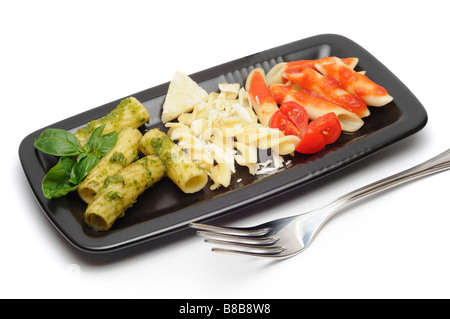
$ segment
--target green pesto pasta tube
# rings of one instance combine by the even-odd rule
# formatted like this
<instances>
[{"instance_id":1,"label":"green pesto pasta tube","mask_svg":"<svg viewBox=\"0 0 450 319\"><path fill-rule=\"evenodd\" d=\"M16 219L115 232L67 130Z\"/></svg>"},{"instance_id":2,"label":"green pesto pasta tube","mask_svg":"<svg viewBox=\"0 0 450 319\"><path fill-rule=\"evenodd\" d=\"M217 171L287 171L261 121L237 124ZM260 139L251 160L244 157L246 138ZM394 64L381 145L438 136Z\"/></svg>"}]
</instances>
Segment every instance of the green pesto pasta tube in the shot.
<instances>
[{"instance_id":1,"label":"green pesto pasta tube","mask_svg":"<svg viewBox=\"0 0 450 319\"><path fill-rule=\"evenodd\" d=\"M98 230L103 231L109 230L114 223L137 199L143 192L163 177L165 173L165 167L158 157L150 155L142 158L131 164L113 176L107 177L103 186L97 194L92 202L88 205L84 215L85 223Z\"/></svg>"},{"instance_id":2,"label":"green pesto pasta tube","mask_svg":"<svg viewBox=\"0 0 450 319\"><path fill-rule=\"evenodd\" d=\"M106 178L115 174L133 162L138 158L139 142L142 137L142 133L138 129L130 127L126 127L118 130L118 138L115 146L109 153L105 155L80 184L78 190L78 194L83 201L89 204L94 198L103 184Z\"/></svg>"},{"instance_id":3,"label":"green pesto pasta tube","mask_svg":"<svg viewBox=\"0 0 450 319\"><path fill-rule=\"evenodd\" d=\"M204 188L208 181L208 175L197 163L193 162L191 158L163 132L158 129L153 129L145 133L140 142L140 149L145 155L154 154L159 157L166 167L167 175L184 193L194 193L199 191Z\"/></svg>"},{"instance_id":4,"label":"green pesto pasta tube","mask_svg":"<svg viewBox=\"0 0 450 319\"><path fill-rule=\"evenodd\" d=\"M149 120L150 116L146 108L134 97L128 97L120 102L120 103L115 109L105 116L97 120L90 121L85 127L80 128L74 135L80 140L81 145L84 145L87 141L94 129L104 124L106 124L102 134L106 134L124 127L130 127L137 128L139 127Z\"/></svg>"}]
</instances>

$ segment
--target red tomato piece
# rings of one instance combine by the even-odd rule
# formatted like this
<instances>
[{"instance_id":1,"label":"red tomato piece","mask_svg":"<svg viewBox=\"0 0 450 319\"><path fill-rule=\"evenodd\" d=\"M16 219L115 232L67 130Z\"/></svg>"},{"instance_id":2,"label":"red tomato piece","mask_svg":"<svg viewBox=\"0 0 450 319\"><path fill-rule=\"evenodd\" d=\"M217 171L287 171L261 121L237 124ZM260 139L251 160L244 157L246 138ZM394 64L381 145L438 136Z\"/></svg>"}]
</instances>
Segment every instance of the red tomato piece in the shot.
<instances>
[{"instance_id":1,"label":"red tomato piece","mask_svg":"<svg viewBox=\"0 0 450 319\"><path fill-rule=\"evenodd\" d=\"M300 132L303 132L306 128L308 124L309 120L309 117L307 112L305 108L299 104L293 101L289 101L281 104L280 109L281 113L288 117L289 120L298 128Z\"/></svg>"},{"instance_id":2,"label":"red tomato piece","mask_svg":"<svg viewBox=\"0 0 450 319\"><path fill-rule=\"evenodd\" d=\"M313 154L318 152L325 147L325 141L323 135L316 131L308 127L300 136L300 143L296 146L295 150L300 153L305 154Z\"/></svg>"},{"instance_id":3,"label":"red tomato piece","mask_svg":"<svg viewBox=\"0 0 450 319\"><path fill-rule=\"evenodd\" d=\"M284 103L280 106L280 110L274 113L270 121L270 127L278 129L286 135L294 135L300 137L300 141L295 150L300 153L307 154L313 154L320 151L328 144L335 142L339 137L341 133L341 125L335 113L331 112L321 116L318 118L310 122L306 110L299 104L293 101Z\"/></svg>"},{"instance_id":4,"label":"red tomato piece","mask_svg":"<svg viewBox=\"0 0 450 319\"><path fill-rule=\"evenodd\" d=\"M330 144L336 141L339 137L341 133L341 125L335 113L332 112L325 114L314 120L309 123L308 128L312 129L322 135L326 144Z\"/></svg>"},{"instance_id":5,"label":"red tomato piece","mask_svg":"<svg viewBox=\"0 0 450 319\"><path fill-rule=\"evenodd\" d=\"M299 136L300 132L298 128L289 120L290 119L279 110L275 112L270 121L270 127L278 129L286 135L292 135Z\"/></svg>"}]
</instances>

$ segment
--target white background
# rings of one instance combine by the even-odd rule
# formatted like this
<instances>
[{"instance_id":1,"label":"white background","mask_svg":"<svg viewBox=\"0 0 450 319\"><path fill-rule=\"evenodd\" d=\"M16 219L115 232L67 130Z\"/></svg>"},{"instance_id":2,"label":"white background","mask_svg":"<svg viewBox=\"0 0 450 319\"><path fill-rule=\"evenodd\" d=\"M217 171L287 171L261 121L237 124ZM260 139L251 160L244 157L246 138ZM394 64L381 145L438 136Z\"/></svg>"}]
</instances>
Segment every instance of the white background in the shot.
<instances>
[{"instance_id":1,"label":"white background","mask_svg":"<svg viewBox=\"0 0 450 319\"><path fill-rule=\"evenodd\" d=\"M323 33L336 33L347 37L360 44L397 75L425 106L429 117L426 127L418 133L348 168L334 174L324 182L314 183L295 197L286 198L266 207L221 219L218 223L243 226L312 209L346 192L419 163L449 148L449 79L450 24L447 1L320 1L133 1L1 1L0 3L0 86L2 118L1 128L3 180L0 241L0 298L378 298L448 298L450 282L449 230L450 214L448 206L450 173L441 173L400 187L356 204L330 220L310 247L298 256L282 261L263 260L215 253L191 230L111 255L98 256L84 253L72 247L53 227L40 209L29 188L18 157L18 147L24 137L35 130L103 104L168 81L176 69L189 74L260 51Z\"/></svg>"}]
</instances>

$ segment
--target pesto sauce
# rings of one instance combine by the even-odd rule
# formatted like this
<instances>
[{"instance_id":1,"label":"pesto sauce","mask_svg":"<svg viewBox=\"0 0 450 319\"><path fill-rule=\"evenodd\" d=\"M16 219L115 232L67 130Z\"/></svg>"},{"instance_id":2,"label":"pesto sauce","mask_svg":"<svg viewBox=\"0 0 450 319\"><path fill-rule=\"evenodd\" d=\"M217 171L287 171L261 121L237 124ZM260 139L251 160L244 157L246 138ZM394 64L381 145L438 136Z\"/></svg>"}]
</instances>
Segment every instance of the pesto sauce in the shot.
<instances>
[{"instance_id":1,"label":"pesto sauce","mask_svg":"<svg viewBox=\"0 0 450 319\"><path fill-rule=\"evenodd\" d=\"M109 192L104 195L107 200L110 201L117 199L122 199L123 197L124 196L120 193L116 191L111 191Z\"/></svg>"},{"instance_id":2,"label":"pesto sauce","mask_svg":"<svg viewBox=\"0 0 450 319\"><path fill-rule=\"evenodd\" d=\"M134 114L139 111L139 104L133 98L127 98L122 100L116 108L108 114L101 118L100 119L89 122L85 127L81 128L77 131L77 134L87 137L93 132L95 128L104 124L109 124L114 126L118 124L122 117L125 112L130 112ZM141 123L145 122L145 118L140 119Z\"/></svg>"},{"instance_id":3,"label":"pesto sauce","mask_svg":"<svg viewBox=\"0 0 450 319\"><path fill-rule=\"evenodd\" d=\"M173 141L168 137L166 136L162 136L164 137L154 138L151 140L151 144L154 150L155 154L159 157L166 167L168 169L172 166L173 166L174 161L174 157L171 151L174 145Z\"/></svg>"},{"instance_id":4,"label":"pesto sauce","mask_svg":"<svg viewBox=\"0 0 450 319\"><path fill-rule=\"evenodd\" d=\"M123 185L125 185L126 184L124 179L122 176L118 175L114 175L106 178L104 182L103 188L107 188L110 184L115 184L120 183Z\"/></svg>"},{"instance_id":5,"label":"pesto sauce","mask_svg":"<svg viewBox=\"0 0 450 319\"><path fill-rule=\"evenodd\" d=\"M123 153L115 151L111 157L109 161L109 162L113 164L115 163L119 164L124 167L127 163L126 159Z\"/></svg>"}]
</instances>

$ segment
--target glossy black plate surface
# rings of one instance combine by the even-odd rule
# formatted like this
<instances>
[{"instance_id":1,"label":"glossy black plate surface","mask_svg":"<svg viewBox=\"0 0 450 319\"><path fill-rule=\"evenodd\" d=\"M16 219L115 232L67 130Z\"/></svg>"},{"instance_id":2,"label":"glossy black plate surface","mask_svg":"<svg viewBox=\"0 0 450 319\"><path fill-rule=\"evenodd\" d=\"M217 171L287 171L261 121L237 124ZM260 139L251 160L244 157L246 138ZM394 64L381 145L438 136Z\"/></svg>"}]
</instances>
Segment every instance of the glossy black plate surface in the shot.
<instances>
[{"instance_id":1,"label":"glossy black plate surface","mask_svg":"<svg viewBox=\"0 0 450 319\"><path fill-rule=\"evenodd\" d=\"M366 70L369 77L376 82L385 87L394 98L393 102L382 108L370 108L371 114L365 121L365 125L355 134L342 134L338 141L318 154L310 156L296 154L292 159L291 165L271 175L252 176L243 168L233 177L230 187L212 191L207 187L201 192L190 195L183 194L169 179L164 179L144 193L133 207L126 212L126 217L120 218L109 232L98 232L84 225L83 216L86 205L75 192L63 198L49 200L44 197L41 190L41 182L47 171L56 163L57 159L39 152L33 146L34 141L44 129L49 127L66 129L72 131L81 126L110 112L121 100L114 101L41 129L28 135L22 142L19 148L19 156L31 189L43 211L52 223L69 242L79 249L90 252L103 252L112 251L155 238L186 227L190 222L206 220L273 197L296 188L364 158L373 153L422 129L427 121L427 113L421 104L402 82L366 50L349 39L338 35L326 34L298 41L252 55L190 75L191 78L209 92L217 91L219 83L224 82L244 84L246 77L253 68L262 67L266 72L278 62L306 59L314 59L326 56L351 57L359 57L358 70ZM160 121L161 109L169 83L166 83L131 95L140 100L149 111L151 116L150 123L143 127L143 131L155 127L164 128Z\"/></svg>"}]
</instances>

